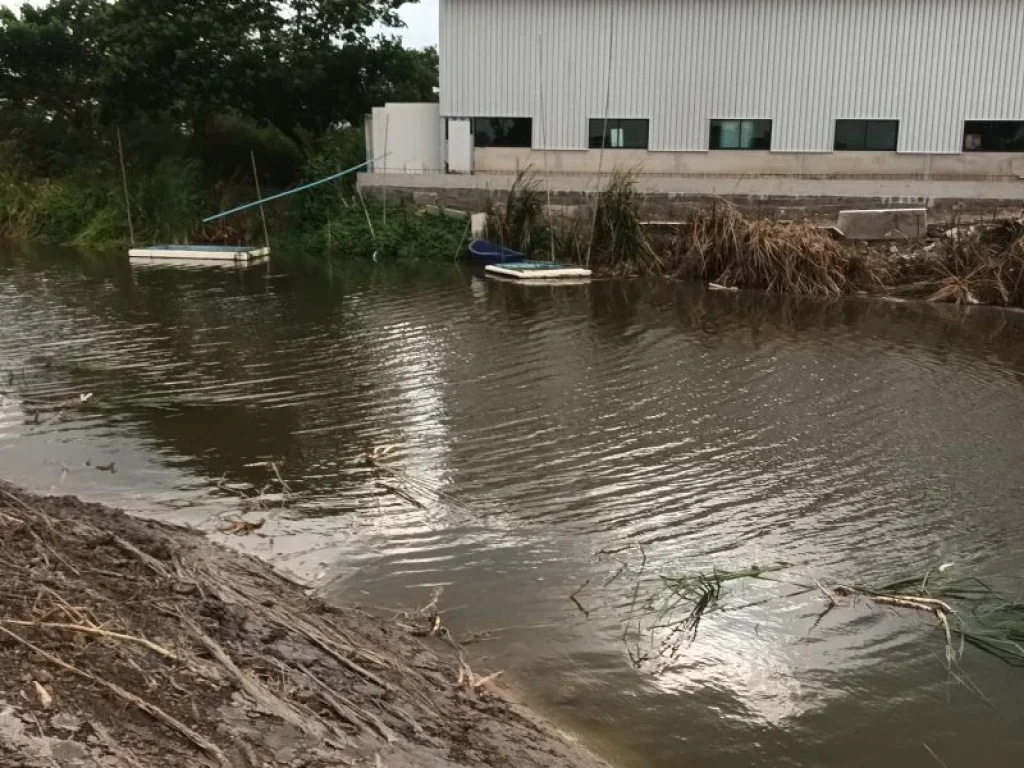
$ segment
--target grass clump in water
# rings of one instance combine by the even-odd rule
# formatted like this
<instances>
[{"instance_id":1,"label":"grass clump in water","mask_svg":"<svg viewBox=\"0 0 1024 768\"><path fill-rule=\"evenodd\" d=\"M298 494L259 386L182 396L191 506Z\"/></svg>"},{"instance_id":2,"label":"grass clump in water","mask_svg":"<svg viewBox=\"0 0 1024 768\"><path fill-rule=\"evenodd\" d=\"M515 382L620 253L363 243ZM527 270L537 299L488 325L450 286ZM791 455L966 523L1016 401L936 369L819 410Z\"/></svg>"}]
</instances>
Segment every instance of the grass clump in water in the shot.
<instances>
[{"instance_id":1,"label":"grass clump in water","mask_svg":"<svg viewBox=\"0 0 1024 768\"><path fill-rule=\"evenodd\" d=\"M488 213L488 237L494 241L525 255L544 250L548 242L549 232L549 223L545 217L544 195L539 182L527 168L518 172L503 205L492 204Z\"/></svg>"},{"instance_id":2,"label":"grass clump in water","mask_svg":"<svg viewBox=\"0 0 1024 768\"><path fill-rule=\"evenodd\" d=\"M734 205L724 201L717 201L709 207L692 210L676 232L671 245L670 271L675 277L700 280L730 287L756 289L831 298L885 282L887 271L881 262L861 257L826 230L806 223L786 223L744 216Z\"/></svg>"},{"instance_id":3,"label":"grass clump in water","mask_svg":"<svg viewBox=\"0 0 1024 768\"><path fill-rule=\"evenodd\" d=\"M597 198L592 237L588 247L589 263L597 268L619 274L646 274L658 271L661 266L661 261L648 237L641 213L642 198L636 189L635 178L631 173L616 172Z\"/></svg>"},{"instance_id":4,"label":"grass clump in water","mask_svg":"<svg viewBox=\"0 0 1024 768\"><path fill-rule=\"evenodd\" d=\"M934 288L927 300L965 304L987 304L1003 306L1024 306L1024 219L1008 219L986 225L963 226L955 220L943 238L945 257L925 262L925 267L931 269Z\"/></svg>"},{"instance_id":5,"label":"grass clump in water","mask_svg":"<svg viewBox=\"0 0 1024 768\"><path fill-rule=\"evenodd\" d=\"M942 633L945 658L950 672L964 683L969 684L959 673L965 647L971 646L1012 666L1024 668L1024 602L1003 594L978 577L955 574L951 564L879 585L843 583L826 586L817 581L805 583L800 580L767 576L792 567L787 562L733 571L713 571L661 577L659 586L637 611L635 597L626 624L635 620L637 612L648 621L636 620L637 632L650 634L650 652L640 653L639 643L627 649L637 665L654 660L667 664L676 659L684 642L694 640L703 618L721 608L726 584L746 580L768 580L786 584L798 589L794 593L728 608L733 611L817 592L825 598L828 604L815 621L812 630L833 610L860 600L901 612L932 616Z\"/></svg>"}]
</instances>

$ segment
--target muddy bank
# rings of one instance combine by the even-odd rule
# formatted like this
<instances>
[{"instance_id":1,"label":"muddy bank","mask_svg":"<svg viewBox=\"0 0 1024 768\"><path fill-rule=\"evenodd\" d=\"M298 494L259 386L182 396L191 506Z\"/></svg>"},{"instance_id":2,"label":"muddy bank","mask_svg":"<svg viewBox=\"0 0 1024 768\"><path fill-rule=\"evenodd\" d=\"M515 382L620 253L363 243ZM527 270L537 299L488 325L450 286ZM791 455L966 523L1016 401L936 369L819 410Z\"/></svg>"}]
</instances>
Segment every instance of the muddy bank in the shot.
<instances>
[{"instance_id":1,"label":"muddy bank","mask_svg":"<svg viewBox=\"0 0 1024 768\"><path fill-rule=\"evenodd\" d=\"M5 766L151 766L184 765L324 768L338 766L544 766L594 768L606 765L502 695L482 670L473 670L454 655L398 626L354 610L324 605L259 561L222 548L194 532L144 520L72 498L39 498L0 482L0 599L3 617L0 621L0 762Z\"/></svg>"}]
</instances>

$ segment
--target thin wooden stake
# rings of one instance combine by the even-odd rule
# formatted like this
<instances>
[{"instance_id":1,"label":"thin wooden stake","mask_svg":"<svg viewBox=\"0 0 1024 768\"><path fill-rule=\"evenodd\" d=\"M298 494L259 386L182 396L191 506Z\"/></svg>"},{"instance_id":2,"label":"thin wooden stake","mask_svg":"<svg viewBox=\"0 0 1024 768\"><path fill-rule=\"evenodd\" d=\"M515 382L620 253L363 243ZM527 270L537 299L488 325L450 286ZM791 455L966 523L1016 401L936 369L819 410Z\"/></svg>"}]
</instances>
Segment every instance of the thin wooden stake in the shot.
<instances>
[{"instance_id":1,"label":"thin wooden stake","mask_svg":"<svg viewBox=\"0 0 1024 768\"><path fill-rule=\"evenodd\" d=\"M258 200L262 200L262 197L258 175L254 151L250 150L253 171L256 191ZM265 216L264 206L261 201L259 207L266 248L270 247L269 233Z\"/></svg>"},{"instance_id":2,"label":"thin wooden stake","mask_svg":"<svg viewBox=\"0 0 1024 768\"><path fill-rule=\"evenodd\" d=\"M586 266L590 267L593 245L593 241L595 236L603 183L602 179L605 148L608 136L608 129L611 89L611 81L613 57L613 53L615 42L615 6L611 8L612 22L609 26L608 57L609 57L606 81L606 89L602 133L602 140L599 155L599 162L597 174L597 189L595 201L590 240L588 244L586 260Z\"/></svg>"},{"instance_id":3,"label":"thin wooden stake","mask_svg":"<svg viewBox=\"0 0 1024 768\"><path fill-rule=\"evenodd\" d=\"M387 211L387 192L388 184L387 171L388 167L386 157L388 153L389 120L390 116L389 113L385 113L385 129L384 152L385 156L384 171L383 206L383 223L386 227Z\"/></svg>"},{"instance_id":4,"label":"thin wooden stake","mask_svg":"<svg viewBox=\"0 0 1024 768\"><path fill-rule=\"evenodd\" d=\"M116 127L120 163L122 174L123 187L131 246L135 245L134 231L130 206L130 200L126 170L120 126Z\"/></svg>"},{"instance_id":5,"label":"thin wooden stake","mask_svg":"<svg viewBox=\"0 0 1024 768\"><path fill-rule=\"evenodd\" d=\"M333 244L332 219L328 214L327 231L328 246L327 263L328 278L329 284L333 282Z\"/></svg>"},{"instance_id":6,"label":"thin wooden stake","mask_svg":"<svg viewBox=\"0 0 1024 768\"><path fill-rule=\"evenodd\" d=\"M376 237L374 227L362 194L357 183L356 191L368 223L373 239L376 240ZM386 191L386 184L385 189Z\"/></svg>"},{"instance_id":7,"label":"thin wooden stake","mask_svg":"<svg viewBox=\"0 0 1024 768\"><path fill-rule=\"evenodd\" d=\"M548 161L548 148L546 128L547 115L545 110L544 91L544 75L545 71L543 58L544 46L543 33L538 35L538 68L540 109L541 129L541 141L544 146L543 152L546 199L546 208L545 217L548 227L550 250L550 261L555 262L555 244L553 220L551 205L551 196Z\"/></svg>"}]
</instances>

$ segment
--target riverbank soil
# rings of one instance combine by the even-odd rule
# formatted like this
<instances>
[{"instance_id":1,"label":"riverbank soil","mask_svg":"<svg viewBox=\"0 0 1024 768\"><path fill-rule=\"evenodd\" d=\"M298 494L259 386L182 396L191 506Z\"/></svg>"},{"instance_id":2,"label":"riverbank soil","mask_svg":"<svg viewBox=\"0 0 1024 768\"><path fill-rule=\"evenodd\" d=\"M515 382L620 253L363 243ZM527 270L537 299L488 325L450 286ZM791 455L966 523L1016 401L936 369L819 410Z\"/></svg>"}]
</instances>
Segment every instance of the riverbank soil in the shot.
<instances>
[{"instance_id":1,"label":"riverbank soil","mask_svg":"<svg viewBox=\"0 0 1024 768\"><path fill-rule=\"evenodd\" d=\"M52 766L236 766L248 768L374 766L441 768L460 766L595 768L606 765L510 700L452 654L430 646L404 628L351 609L326 606L261 562L228 550L191 531L141 519L72 498L39 498L0 482L0 764L12 768Z\"/></svg>"}]
</instances>

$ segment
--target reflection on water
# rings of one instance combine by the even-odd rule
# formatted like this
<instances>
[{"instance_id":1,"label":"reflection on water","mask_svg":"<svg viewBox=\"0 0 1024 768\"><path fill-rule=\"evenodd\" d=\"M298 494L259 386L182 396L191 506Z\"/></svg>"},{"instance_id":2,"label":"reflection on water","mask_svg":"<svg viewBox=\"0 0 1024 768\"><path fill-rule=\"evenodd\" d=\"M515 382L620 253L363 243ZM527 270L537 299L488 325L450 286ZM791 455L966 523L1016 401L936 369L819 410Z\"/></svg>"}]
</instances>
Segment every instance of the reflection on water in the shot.
<instances>
[{"instance_id":1,"label":"reflection on water","mask_svg":"<svg viewBox=\"0 0 1024 768\"><path fill-rule=\"evenodd\" d=\"M506 677L529 701L630 765L935 766L926 744L947 764L1019 765L1024 750L1015 715L1024 702L1021 674L968 651L965 668L993 706L951 683L943 669L941 645L930 622L862 606L833 612L814 628L821 602L813 593L782 601L779 584L736 585L740 598L758 605L709 617L675 664L656 677L631 667L621 636L640 561L647 575L786 560L804 577L868 580L951 560L1019 590L1024 523L1018 513L1024 452L1024 315L863 300L812 302L635 280L555 287L495 283L450 265L318 267L298 265L246 271L148 267L134 270L123 260L13 248L0 254L0 476L40 491L71 492L210 530L241 507L236 488L275 488L269 461L276 463L295 494L265 511L265 536L232 539L341 598L384 609L414 606L441 584L454 631L481 633L473 650L481 665L507 670ZM362 451L393 444L384 475L356 461ZM577 591L587 617L567 597Z\"/></svg>"}]
</instances>

